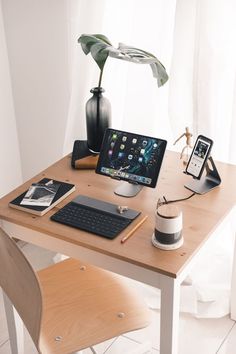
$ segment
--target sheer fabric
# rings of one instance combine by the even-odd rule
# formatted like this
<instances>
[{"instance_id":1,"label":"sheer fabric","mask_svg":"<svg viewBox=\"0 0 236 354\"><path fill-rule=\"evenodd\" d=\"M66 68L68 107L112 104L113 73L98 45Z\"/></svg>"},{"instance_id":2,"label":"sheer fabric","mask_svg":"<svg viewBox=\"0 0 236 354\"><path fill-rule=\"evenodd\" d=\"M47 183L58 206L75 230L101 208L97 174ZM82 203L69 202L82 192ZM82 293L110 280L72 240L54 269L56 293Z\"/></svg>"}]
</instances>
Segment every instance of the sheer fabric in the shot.
<instances>
[{"instance_id":1,"label":"sheer fabric","mask_svg":"<svg viewBox=\"0 0 236 354\"><path fill-rule=\"evenodd\" d=\"M114 0L104 1L98 5L96 1L83 1L77 2L78 8L73 13L71 52L74 58L73 64L72 91L67 134L65 140L65 149L70 139L86 138L84 105L89 96L89 89L97 85L99 70L91 58L85 56L75 41L81 33L104 33L115 44L120 41L153 52L165 65L170 78L166 85L158 89L148 67L122 62L109 58L106 62L102 86L106 89L106 95L111 102L113 111L112 126L120 129L139 132L168 139L168 149L174 149L173 141L184 132L185 127L189 126L195 137L199 134L204 134L215 140L212 152L214 159L236 162L235 135L235 106L236 40L235 42L236 24L234 18L236 11L236 4L234 0L156 0L141 1L123 0L118 2ZM181 309L200 317L219 317L229 313L229 300L233 243L232 228L227 225L210 245L208 249L182 287ZM159 303L156 289L141 286L151 307L158 308ZM184 139L174 148L180 151L185 143ZM222 248L222 232L228 241ZM209 267L214 262L214 273Z\"/></svg>"}]
</instances>

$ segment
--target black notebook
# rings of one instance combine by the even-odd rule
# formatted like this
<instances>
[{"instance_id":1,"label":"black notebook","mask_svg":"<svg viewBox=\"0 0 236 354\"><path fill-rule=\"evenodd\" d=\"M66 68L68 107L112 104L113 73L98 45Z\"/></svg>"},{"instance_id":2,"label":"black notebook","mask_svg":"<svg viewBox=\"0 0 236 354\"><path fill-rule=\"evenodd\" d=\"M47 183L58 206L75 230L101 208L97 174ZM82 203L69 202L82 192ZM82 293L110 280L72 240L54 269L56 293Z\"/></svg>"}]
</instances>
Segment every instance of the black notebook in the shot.
<instances>
[{"instance_id":1,"label":"black notebook","mask_svg":"<svg viewBox=\"0 0 236 354\"><path fill-rule=\"evenodd\" d=\"M58 181L52 179L44 178L37 183L33 183L28 190L23 193L9 203L10 207L37 215L42 216L65 198L75 190L75 185L69 183Z\"/></svg>"}]
</instances>

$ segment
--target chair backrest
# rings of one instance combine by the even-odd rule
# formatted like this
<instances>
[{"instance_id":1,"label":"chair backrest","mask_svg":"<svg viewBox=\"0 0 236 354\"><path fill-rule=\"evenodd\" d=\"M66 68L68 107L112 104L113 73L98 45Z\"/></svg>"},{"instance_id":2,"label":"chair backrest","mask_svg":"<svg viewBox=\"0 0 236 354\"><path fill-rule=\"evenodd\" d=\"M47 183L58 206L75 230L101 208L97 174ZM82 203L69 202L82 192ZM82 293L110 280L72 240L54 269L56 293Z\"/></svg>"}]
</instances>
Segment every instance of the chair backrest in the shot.
<instances>
[{"instance_id":1,"label":"chair backrest","mask_svg":"<svg viewBox=\"0 0 236 354\"><path fill-rule=\"evenodd\" d=\"M29 332L37 348L38 348L42 313L42 295L38 279L32 267L24 255L13 240L0 228L0 285L16 309Z\"/></svg>"}]
</instances>

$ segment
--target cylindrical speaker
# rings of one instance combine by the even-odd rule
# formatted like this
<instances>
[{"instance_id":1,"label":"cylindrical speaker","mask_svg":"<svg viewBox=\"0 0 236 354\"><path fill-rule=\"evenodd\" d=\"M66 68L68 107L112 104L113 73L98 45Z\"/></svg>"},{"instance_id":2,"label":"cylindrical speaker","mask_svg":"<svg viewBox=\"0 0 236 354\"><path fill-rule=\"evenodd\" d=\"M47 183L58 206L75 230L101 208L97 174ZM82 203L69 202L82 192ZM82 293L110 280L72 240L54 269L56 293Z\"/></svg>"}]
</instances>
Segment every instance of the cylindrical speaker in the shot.
<instances>
[{"instance_id":1,"label":"cylindrical speaker","mask_svg":"<svg viewBox=\"0 0 236 354\"><path fill-rule=\"evenodd\" d=\"M152 242L154 246L164 250L173 250L178 248L183 245L182 226L182 211L178 207L168 204L163 204L157 207L155 218L155 228L154 233L152 237Z\"/></svg>"}]
</instances>

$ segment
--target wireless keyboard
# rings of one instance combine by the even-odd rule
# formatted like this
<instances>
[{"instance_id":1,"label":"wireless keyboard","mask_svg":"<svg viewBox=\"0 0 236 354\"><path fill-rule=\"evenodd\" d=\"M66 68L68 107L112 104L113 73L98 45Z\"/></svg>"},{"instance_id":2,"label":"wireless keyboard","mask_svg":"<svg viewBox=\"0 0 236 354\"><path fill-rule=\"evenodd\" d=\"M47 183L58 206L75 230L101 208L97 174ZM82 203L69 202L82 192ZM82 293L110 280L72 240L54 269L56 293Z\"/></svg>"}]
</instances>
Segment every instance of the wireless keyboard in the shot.
<instances>
[{"instance_id":1,"label":"wireless keyboard","mask_svg":"<svg viewBox=\"0 0 236 354\"><path fill-rule=\"evenodd\" d=\"M131 223L133 218L131 219L102 210L85 205L77 203L72 201L53 215L51 216L51 220L73 227L80 229L111 239L115 238L115 237ZM107 205L110 203L100 202Z\"/></svg>"}]
</instances>

